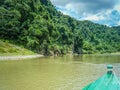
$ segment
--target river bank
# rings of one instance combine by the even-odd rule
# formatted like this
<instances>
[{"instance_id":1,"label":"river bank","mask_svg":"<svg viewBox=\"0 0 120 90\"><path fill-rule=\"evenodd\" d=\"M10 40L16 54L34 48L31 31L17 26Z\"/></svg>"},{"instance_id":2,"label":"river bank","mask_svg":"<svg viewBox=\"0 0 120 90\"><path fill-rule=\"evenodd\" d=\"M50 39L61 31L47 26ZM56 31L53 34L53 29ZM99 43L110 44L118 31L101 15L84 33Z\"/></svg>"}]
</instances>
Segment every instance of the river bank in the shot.
<instances>
[{"instance_id":1,"label":"river bank","mask_svg":"<svg viewBox=\"0 0 120 90\"><path fill-rule=\"evenodd\" d=\"M45 56L43 55L35 54L37 55L24 55L12 56L0 56L0 60L17 60L24 59L37 58Z\"/></svg>"},{"instance_id":2,"label":"river bank","mask_svg":"<svg viewBox=\"0 0 120 90\"><path fill-rule=\"evenodd\" d=\"M44 57L44 55L40 54L24 55L13 55L5 54L7 55L4 54L2 55L0 55L0 60L15 60L26 59L35 58ZM87 56L85 55L96 56L104 56L109 55L107 56L112 55L120 55L120 52L115 52L117 53L111 53L97 54L81 54L80 55L84 55ZM71 55L78 56L79 54L69 54L71 53L65 55ZM52 55L55 56L57 55Z\"/></svg>"}]
</instances>

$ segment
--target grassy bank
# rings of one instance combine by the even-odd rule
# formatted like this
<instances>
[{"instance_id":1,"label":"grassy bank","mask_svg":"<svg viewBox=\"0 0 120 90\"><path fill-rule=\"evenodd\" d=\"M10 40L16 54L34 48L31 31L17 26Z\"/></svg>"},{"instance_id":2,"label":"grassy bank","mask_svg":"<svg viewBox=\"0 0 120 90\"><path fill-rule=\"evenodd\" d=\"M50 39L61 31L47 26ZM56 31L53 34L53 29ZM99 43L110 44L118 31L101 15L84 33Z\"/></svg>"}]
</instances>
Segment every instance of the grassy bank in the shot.
<instances>
[{"instance_id":1,"label":"grassy bank","mask_svg":"<svg viewBox=\"0 0 120 90\"><path fill-rule=\"evenodd\" d=\"M32 55L37 54L33 52L24 48L14 45L6 41L0 40L0 56L6 56L19 55Z\"/></svg>"}]
</instances>

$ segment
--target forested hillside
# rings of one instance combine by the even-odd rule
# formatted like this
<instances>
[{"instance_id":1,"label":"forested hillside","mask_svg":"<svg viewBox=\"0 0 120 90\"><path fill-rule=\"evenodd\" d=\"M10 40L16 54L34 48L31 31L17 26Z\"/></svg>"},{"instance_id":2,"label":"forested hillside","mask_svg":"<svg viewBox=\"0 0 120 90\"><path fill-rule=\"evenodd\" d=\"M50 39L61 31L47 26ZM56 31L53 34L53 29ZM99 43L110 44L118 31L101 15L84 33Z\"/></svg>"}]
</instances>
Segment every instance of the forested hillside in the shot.
<instances>
[{"instance_id":1,"label":"forested hillside","mask_svg":"<svg viewBox=\"0 0 120 90\"><path fill-rule=\"evenodd\" d=\"M51 0L0 0L0 38L5 40L9 40L11 42L15 44L24 46L26 48L35 52L40 53L47 55L61 54L65 54L72 51L72 52L77 53L101 53L112 52L116 52L120 51L120 28L118 27L109 27L102 25L96 24L89 21L79 21L69 16L65 15L64 16L61 12L57 11L50 1Z\"/></svg>"}]
</instances>

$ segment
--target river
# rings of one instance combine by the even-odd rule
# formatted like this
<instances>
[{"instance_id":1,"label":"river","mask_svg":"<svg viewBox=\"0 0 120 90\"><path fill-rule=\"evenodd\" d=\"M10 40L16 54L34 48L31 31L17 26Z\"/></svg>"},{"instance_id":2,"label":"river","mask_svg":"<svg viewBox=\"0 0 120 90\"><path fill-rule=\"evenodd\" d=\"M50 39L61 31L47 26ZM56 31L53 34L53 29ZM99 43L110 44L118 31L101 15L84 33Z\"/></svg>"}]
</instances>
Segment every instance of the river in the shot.
<instances>
[{"instance_id":1,"label":"river","mask_svg":"<svg viewBox=\"0 0 120 90\"><path fill-rule=\"evenodd\" d=\"M112 54L107 54L103 55L83 55L75 56L69 55L61 57L43 57L34 59L16 60L0 61L0 90L81 90L82 87L95 80L101 76L106 73L106 65L109 64L113 64L115 73L116 73L119 78L120 76L120 55Z\"/></svg>"}]
</instances>

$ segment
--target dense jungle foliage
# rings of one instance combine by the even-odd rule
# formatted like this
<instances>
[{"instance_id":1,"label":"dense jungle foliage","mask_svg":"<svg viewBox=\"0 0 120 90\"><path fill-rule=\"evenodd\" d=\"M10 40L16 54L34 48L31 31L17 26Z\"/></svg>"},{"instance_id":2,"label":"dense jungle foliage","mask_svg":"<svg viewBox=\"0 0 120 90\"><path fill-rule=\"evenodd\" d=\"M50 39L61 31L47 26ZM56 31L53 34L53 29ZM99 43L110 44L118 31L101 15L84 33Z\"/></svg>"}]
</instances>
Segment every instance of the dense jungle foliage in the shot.
<instances>
[{"instance_id":1,"label":"dense jungle foliage","mask_svg":"<svg viewBox=\"0 0 120 90\"><path fill-rule=\"evenodd\" d=\"M115 52L119 52L120 50L120 27L108 27L104 25L101 25L93 23L89 21L80 21L66 15L63 15L61 12L57 11L50 1L51 0L0 0L0 38L11 42L18 45L23 46L28 49L38 53L41 53L47 55L55 55L64 54L72 52L81 54L82 53L98 53Z\"/></svg>"}]
</instances>

